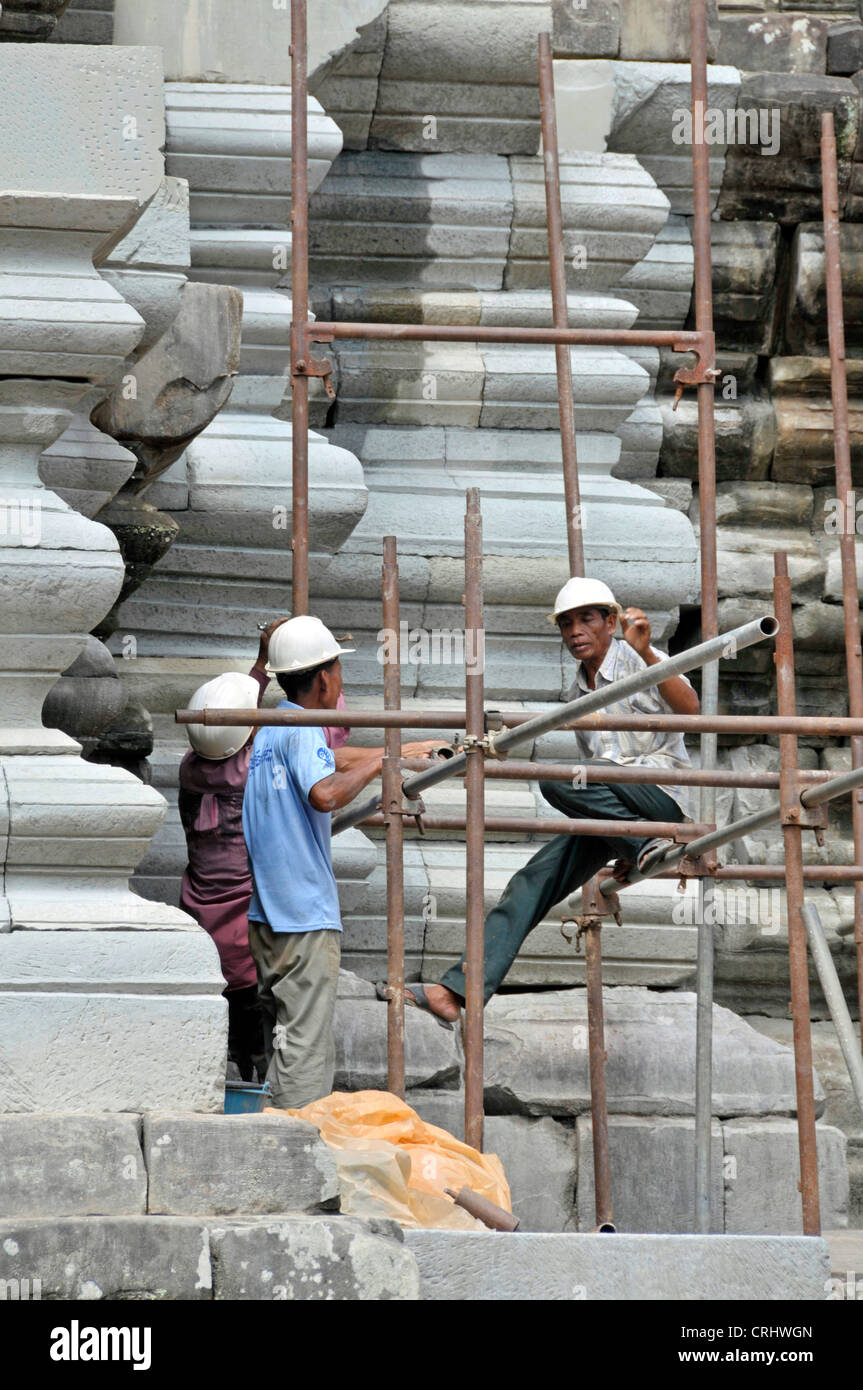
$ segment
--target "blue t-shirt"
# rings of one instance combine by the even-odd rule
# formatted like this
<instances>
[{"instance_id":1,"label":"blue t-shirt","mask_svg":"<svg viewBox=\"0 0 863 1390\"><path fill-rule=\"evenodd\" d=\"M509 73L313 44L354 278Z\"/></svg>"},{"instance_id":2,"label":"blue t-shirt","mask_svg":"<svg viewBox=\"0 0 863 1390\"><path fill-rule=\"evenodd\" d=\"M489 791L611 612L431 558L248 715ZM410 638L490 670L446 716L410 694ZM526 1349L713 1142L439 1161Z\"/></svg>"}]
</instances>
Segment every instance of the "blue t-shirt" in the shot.
<instances>
[{"instance_id":1,"label":"blue t-shirt","mask_svg":"<svg viewBox=\"0 0 863 1390\"><path fill-rule=\"evenodd\" d=\"M308 795L313 785L335 773L335 759L319 727L268 727L261 727L254 740L243 804L243 827L254 883L248 915L253 920L267 922L274 932L301 932L326 929L342 930L336 882L331 863L331 814L317 811L309 804ZM285 699L278 708L301 708Z\"/></svg>"}]
</instances>

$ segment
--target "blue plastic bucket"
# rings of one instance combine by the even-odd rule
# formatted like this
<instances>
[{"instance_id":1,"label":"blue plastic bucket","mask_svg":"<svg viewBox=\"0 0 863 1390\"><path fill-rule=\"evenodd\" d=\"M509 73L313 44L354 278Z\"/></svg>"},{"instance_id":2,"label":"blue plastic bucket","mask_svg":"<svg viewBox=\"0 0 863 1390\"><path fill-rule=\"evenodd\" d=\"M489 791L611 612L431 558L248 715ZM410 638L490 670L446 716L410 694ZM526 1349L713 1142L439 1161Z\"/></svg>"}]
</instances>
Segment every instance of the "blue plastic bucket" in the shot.
<instances>
[{"instance_id":1,"label":"blue plastic bucket","mask_svg":"<svg viewBox=\"0 0 863 1390\"><path fill-rule=\"evenodd\" d=\"M268 1082L261 1085L243 1082L226 1082L225 1091L224 1114L235 1114L260 1113L271 1100L271 1094Z\"/></svg>"}]
</instances>

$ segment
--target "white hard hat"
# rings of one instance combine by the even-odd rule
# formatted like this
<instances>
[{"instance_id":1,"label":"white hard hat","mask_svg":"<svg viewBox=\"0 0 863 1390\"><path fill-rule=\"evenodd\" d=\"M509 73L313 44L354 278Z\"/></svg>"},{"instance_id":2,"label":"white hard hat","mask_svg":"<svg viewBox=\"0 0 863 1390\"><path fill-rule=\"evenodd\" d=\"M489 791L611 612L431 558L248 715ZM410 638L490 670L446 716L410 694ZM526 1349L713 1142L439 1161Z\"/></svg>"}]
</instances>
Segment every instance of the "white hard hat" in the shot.
<instances>
[{"instance_id":1,"label":"white hard hat","mask_svg":"<svg viewBox=\"0 0 863 1390\"><path fill-rule=\"evenodd\" d=\"M248 709L257 707L260 686L252 677L228 671L201 686L190 699L189 709ZM222 761L240 750L253 732L253 727L219 726L190 724L186 726L189 739L195 752L206 759Z\"/></svg>"},{"instance_id":2,"label":"white hard hat","mask_svg":"<svg viewBox=\"0 0 863 1390\"><path fill-rule=\"evenodd\" d=\"M559 592L555 600L554 611L548 615L549 621L556 622L559 615L570 610L590 606L607 607L619 615L623 612L609 587L601 581L589 578L571 578Z\"/></svg>"},{"instance_id":3,"label":"white hard hat","mask_svg":"<svg viewBox=\"0 0 863 1390\"><path fill-rule=\"evenodd\" d=\"M269 641L267 673L271 675L300 673L317 667L355 649L340 647L333 635L320 619L312 616L297 616L281 624L273 633Z\"/></svg>"}]
</instances>

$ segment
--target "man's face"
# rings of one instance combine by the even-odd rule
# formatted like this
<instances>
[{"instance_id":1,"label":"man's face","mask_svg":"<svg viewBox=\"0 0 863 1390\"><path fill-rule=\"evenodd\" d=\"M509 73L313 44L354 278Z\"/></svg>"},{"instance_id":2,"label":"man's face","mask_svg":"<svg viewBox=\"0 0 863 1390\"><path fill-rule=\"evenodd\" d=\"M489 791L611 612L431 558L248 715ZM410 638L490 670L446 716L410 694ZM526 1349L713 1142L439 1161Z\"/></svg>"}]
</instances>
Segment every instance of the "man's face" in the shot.
<instances>
[{"instance_id":1,"label":"man's face","mask_svg":"<svg viewBox=\"0 0 863 1390\"><path fill-rule=\"evenodd\" d=\"M331 668L320 673L321 708L330 709L335 709L343 687L343 675L340 660L337 660Z\"/></svg>"},{"instance_id":2,"label":"man's face","mask_svg":"<svg viewBox=\"0 0 863 1390\"><path fill-rule=\"evenodd\" d=\"M609 647L617 625L617 614L598 607L588 606L569 610L559 616L557 620L563 642L576 660L601 663Z\"/></svg>"}]
</instances>

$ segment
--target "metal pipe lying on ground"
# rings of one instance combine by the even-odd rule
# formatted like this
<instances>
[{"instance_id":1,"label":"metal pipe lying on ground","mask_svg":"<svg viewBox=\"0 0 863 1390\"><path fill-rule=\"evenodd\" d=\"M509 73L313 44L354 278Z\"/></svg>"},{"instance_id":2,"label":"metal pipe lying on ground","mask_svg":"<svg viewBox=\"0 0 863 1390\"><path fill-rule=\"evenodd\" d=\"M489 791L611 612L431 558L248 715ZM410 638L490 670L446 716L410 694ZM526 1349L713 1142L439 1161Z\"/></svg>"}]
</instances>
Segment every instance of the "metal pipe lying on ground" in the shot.
<instances>
[{"instance_id":1,"label":"metal pipe lying on ground","mask_svg":"<svg viewBox=\"0 0 863 1390\"><path fill-rule=\"evenodd\" d=\"M773 616L765 616L637 672L631 676L577 698L536 716L517 726L495 735L487 735L490 753L497 755L561 726L568 720L603 709L645 689L655 686L676 675L692 670L775 635L779 627ZM451 759L404 781L403 792L406 797L415 798L425 789L462 772L466 765L467 754L461 752ZM374 797L360 806L348 809L332 819L333 835L359 823L377 808L378 798Z\"/></svg>"},{"instance_id":2,"label":"metal pipe lying on ground","mask_svg":"<svg viewBox=\"0 0 863 1390\"><path fill-rule=\"evenodd\" d=\"M823 991L846 1064L854 1093L863 1116L863 1058L832 955L829 948L817 908L811 904L805 904L801 910L809 945Z\"/></svg>"}]
</instances>

